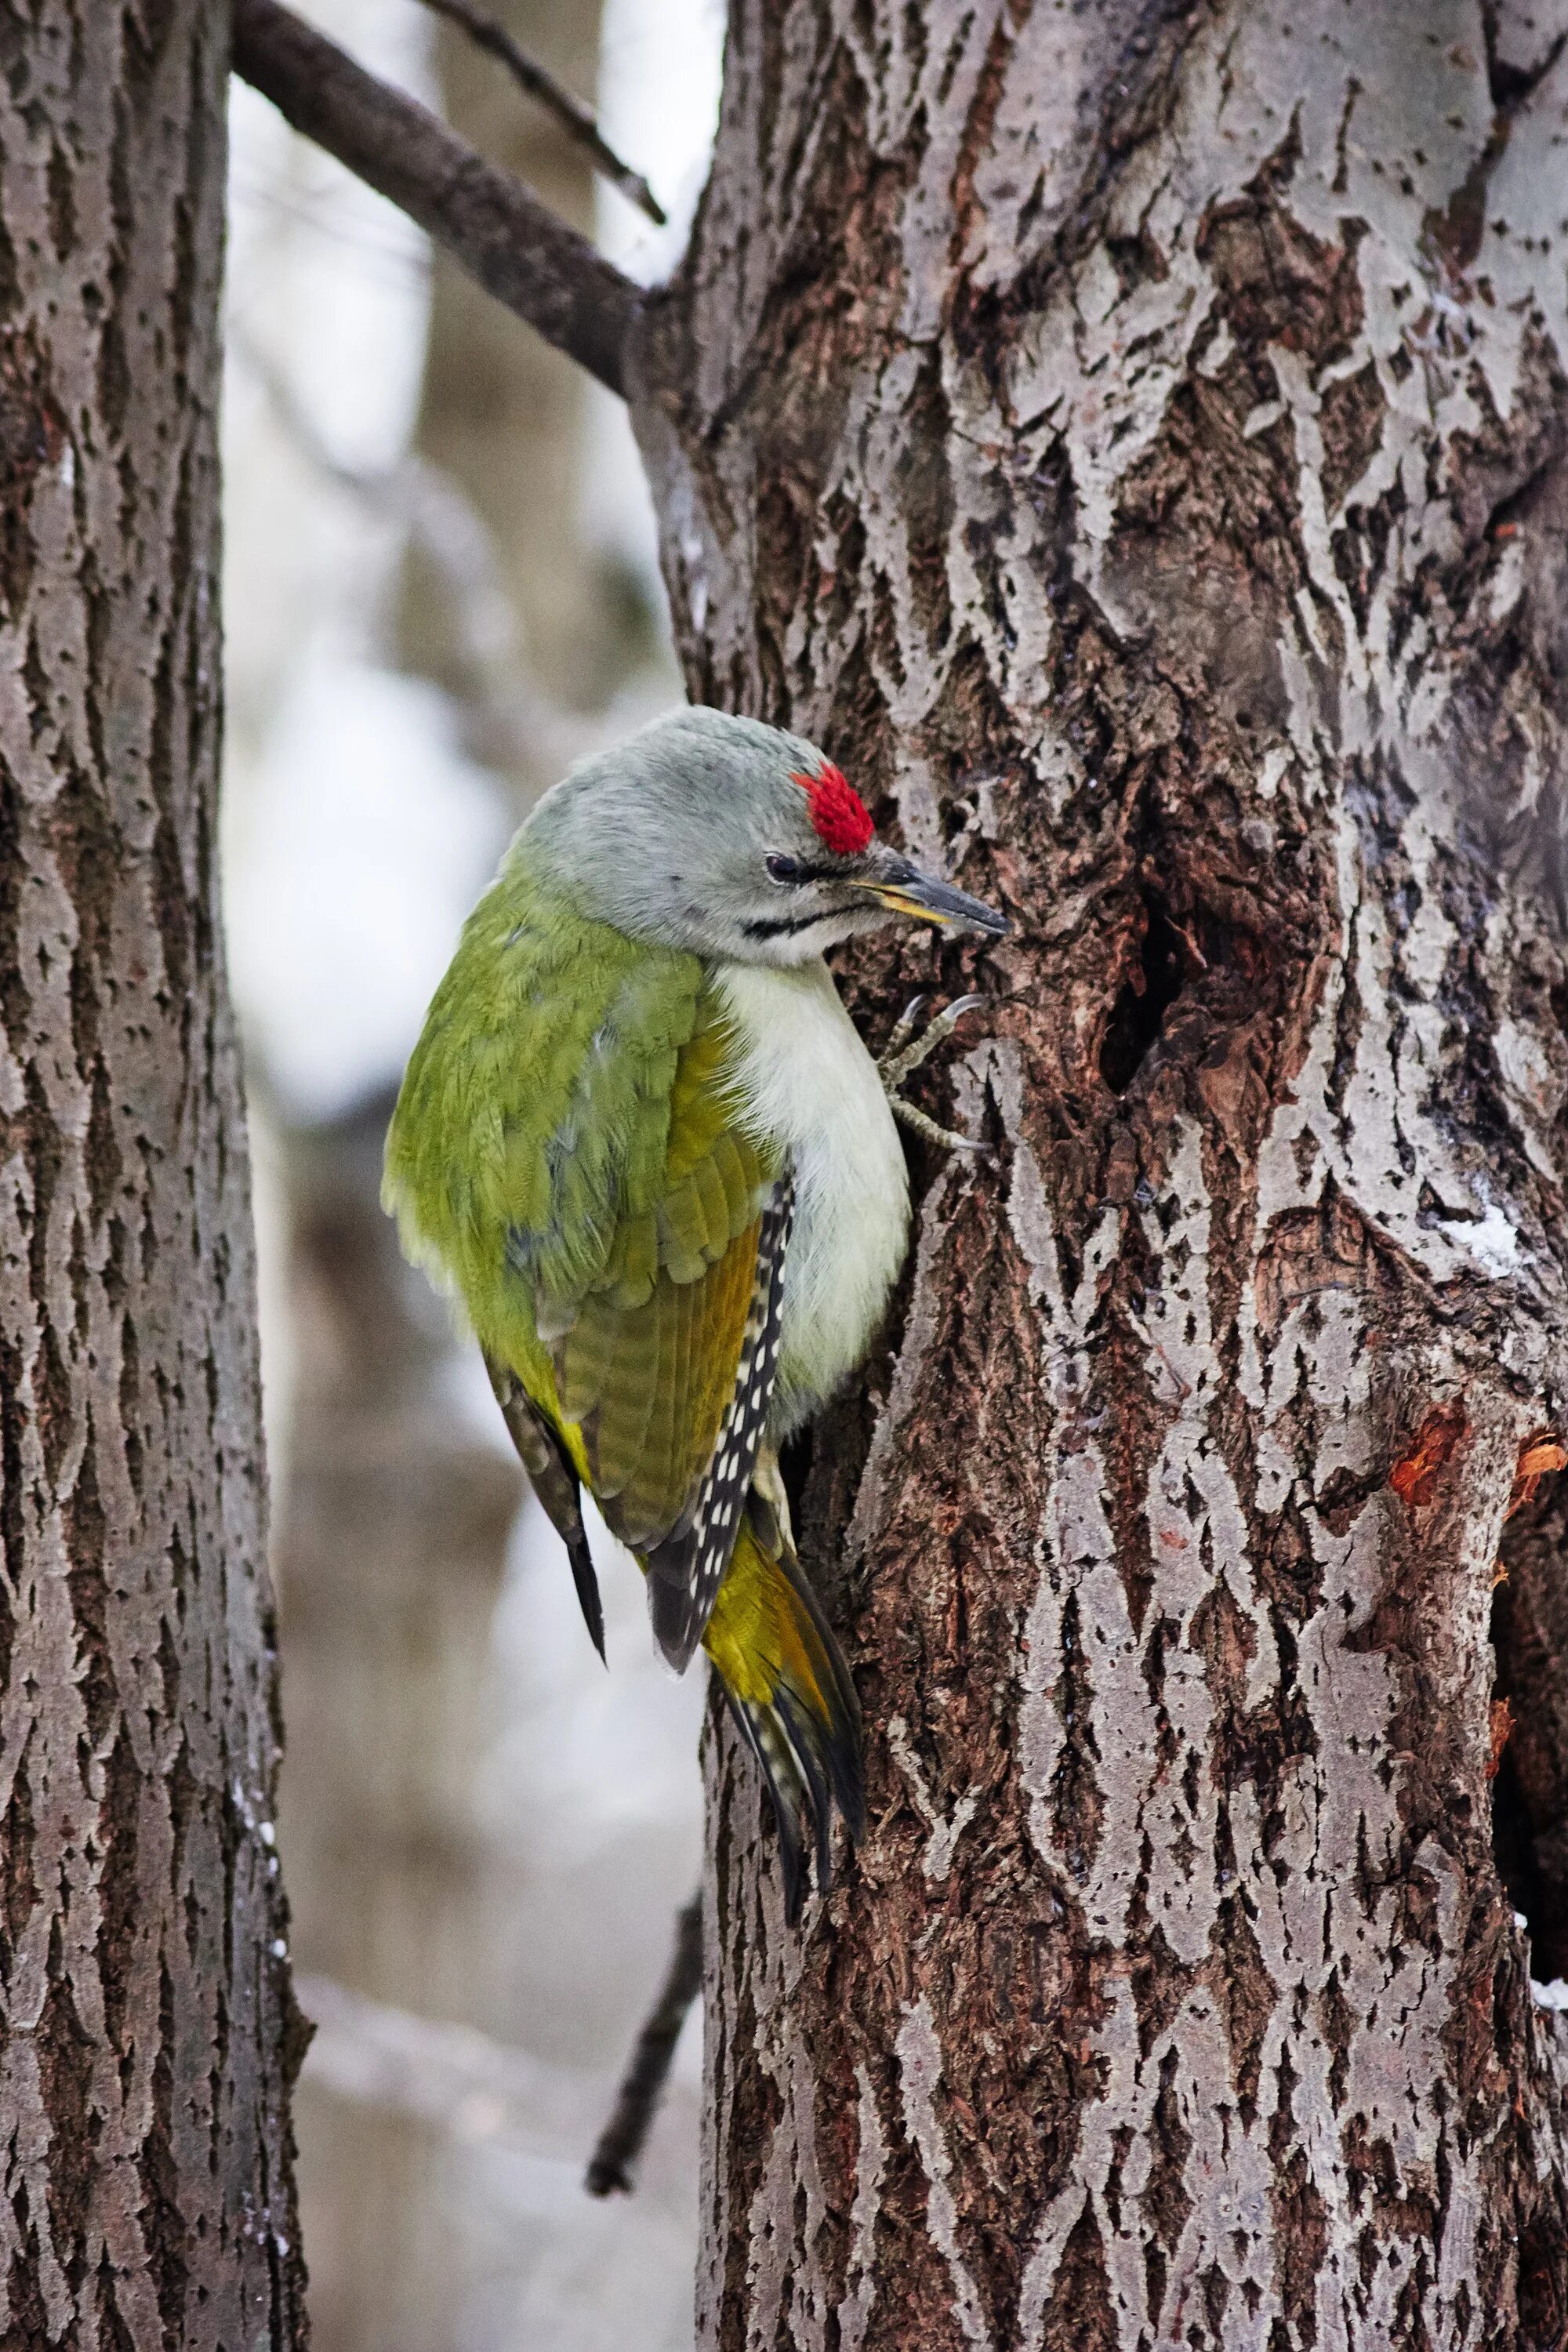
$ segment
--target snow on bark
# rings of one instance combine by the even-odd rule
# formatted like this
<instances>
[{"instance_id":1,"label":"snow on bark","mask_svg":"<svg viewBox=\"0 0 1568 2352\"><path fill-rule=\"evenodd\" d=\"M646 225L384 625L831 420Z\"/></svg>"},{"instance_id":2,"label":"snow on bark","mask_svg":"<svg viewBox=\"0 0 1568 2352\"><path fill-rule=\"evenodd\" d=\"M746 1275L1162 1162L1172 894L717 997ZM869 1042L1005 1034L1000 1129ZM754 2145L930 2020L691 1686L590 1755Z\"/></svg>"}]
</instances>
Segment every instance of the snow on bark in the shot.
<instances>
[{"instance_id":1,"label":"snow on bark","mask_svg":"<svg viewBox=\"0 0 1568 2352\"><path fill-rule=\"evenodd\" d=\"M1493 1571L1525 1442L1568 1416L1563 798L1568 290L1560 252L1568 9L1220 1L1191 10L735 0L716 166L687 267L648 324L637 410L692 692L812 733L908 845L1010 908L1016 937L983 958L894 942L856 961L853 992L872 1026L915 984L987 989L994 1033L949 1065L962 1115L996 1147L990 1167L926 1165L906 1305L865 1402L816 1437L802 1498L805 1549L848 1633L870 1731L870 1832L829 1903L788 1937L752 1780L721 1727L710 1741L711 1937L703 2346L1366 2352L1556 2344L1568 2322L1563 2020L1530 1999L1530 1947L1493 1861Z\"/></svg>"}]
</instances>

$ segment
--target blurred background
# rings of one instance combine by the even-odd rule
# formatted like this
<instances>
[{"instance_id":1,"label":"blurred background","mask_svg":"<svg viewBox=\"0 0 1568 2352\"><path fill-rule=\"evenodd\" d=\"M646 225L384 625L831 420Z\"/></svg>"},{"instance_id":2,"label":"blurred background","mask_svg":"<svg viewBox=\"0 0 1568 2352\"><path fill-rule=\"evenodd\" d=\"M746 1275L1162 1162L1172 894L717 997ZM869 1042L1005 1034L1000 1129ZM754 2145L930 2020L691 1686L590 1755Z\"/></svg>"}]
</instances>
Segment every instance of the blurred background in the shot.
<instances>
[{"instance_id":1,"label":"blurred background","mask_svg":"<svg viewBox=\"0 0 1568 2352\"><path fill-rule=\"evenodd\" d=\"M402 1066L461 922L523 812L568 763L678 700L646 491L622 408L433 255L416 231L235 86L226 442L228 695L226 862L232 971L251 1077L287 1750L279 1822L302 2005L318 2028L297 2105L304 2227L316 2352L668 2352L690 2346L700 2035L691 2018L633 2198L590 2200L581 2177L700 1870L699 1678L673 1681L654 1660L636 1569L603 1544L609 1673L589 1647L558 1543L525 1494L476 1356L398 1255L377 1202L381 1139ZM671 215L660 231L609 187L500 66L416 0L310 0L304 11L374 70L426 100L645 281L668 272L705 175L719 97L722 0L485 0L487 11L582 98Z\"/></svg>"}]
</instances>

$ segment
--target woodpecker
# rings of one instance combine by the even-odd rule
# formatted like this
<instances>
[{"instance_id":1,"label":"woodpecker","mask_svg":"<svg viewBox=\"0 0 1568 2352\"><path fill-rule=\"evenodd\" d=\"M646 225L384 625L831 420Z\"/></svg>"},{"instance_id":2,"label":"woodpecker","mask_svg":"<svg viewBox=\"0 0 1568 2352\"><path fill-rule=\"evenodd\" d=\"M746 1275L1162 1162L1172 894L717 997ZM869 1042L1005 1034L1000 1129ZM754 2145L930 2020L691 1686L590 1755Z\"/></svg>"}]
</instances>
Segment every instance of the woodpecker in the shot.
<instances>
[{"instance_id":1,"label":"woodpecker","mask_svg":"<svg viewBox=\"0 0 1568 2352\"><path fill-rule=\"evenodd\" d=\"M645 1570L654 1635L677 1671L702 1644L768 1787L777 1824L788 1916L798 1916L806 1829L826 1892L834 1801L857 1839L863 1822L860 1718L850 1673L795 1549L778 1449L839 1391L868 1349L907 1249L910 1192L895 1111L937 1140L963 1143L888 1091L977 998L963 999L910 1044L913 1007L879 1066L847 1018L823 950L900 919L999 938L1005 919L881 844L854 788L815 744L770 726L700 707L682 709L576 769L538 802L467 924L408 1065L388 1135L384 1196L407 1253L457 1298L477 1338L511 1438L568 1554L589 1634L603 1655L603 1614L580 1507L583 1488Z\"/></svg>"}]
</instances>

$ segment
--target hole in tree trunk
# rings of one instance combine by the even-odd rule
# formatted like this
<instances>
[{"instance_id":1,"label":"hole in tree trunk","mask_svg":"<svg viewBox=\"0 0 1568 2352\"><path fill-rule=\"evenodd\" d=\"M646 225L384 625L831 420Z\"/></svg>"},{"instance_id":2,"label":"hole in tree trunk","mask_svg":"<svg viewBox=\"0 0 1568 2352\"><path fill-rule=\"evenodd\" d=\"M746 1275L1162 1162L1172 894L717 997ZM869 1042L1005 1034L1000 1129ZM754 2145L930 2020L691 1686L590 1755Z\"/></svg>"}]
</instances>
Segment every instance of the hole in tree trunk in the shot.
<instances>
[{"instance_id":1,"label":"hole in tree trunk","mask_svg":"<svg viewBox=\"0 0 1568 2352\"><path fill-rule=\"evenodd\" d=\"M1531 1976L1542 1982L1568 1978L1568 1597L1563 1589L1562 1504L1555 1499L1547 1512L1527 1515L1504 1547L1510 1575L1493 1594L1491 1630L1498 1666L1493 1723L1499 1755L1492 1788L1493 1845L1498 1873L1515 1911L1523 1916L1530 1938ZM1506 1699L1510 1714L1503 1718L1495 1710Z\"/></svg>"},{"instance_id":2,"label":"hole in tree trunk","mask_svg":"<svg viewBox=\"0 0 1568 2352\"><path fill-rule=\"evenodd\" d=\"M1505 1750L1493 1783L1493 1842L1498 1872L1515 1911L1525 1918L1531 1937L1532 1974L1547 1980L1563 1973L1564 1920L1534 1851L1534 1839L1528 1809L1514 1764Z\"/></svg>"},{"instance_id":3,"label":"hole in tree trunk","mask_svg":"<svg viewBox=\"0 0 1568 2352\"><path fill-rule=\"evenodd\" d=\"M1118 1095L1124 1094L1161 1033L1166 1013L1183 988L1188 958L1185 943L1162 904L1152 897L1146 900L1146 922L1142 944L1140 973L1121 989L1104 1035L1100 1058L1101 1074L1108 1087Z\"/></svg>"}]
</instances>

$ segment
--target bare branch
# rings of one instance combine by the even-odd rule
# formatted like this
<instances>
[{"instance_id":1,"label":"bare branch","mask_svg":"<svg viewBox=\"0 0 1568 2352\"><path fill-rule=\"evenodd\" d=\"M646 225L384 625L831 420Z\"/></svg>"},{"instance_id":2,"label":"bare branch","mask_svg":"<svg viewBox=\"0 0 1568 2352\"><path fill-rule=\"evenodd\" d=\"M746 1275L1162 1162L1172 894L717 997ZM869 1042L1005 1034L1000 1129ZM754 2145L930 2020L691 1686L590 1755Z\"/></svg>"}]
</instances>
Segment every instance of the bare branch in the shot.
<instances>
[{"instance_id":1,"label":"bare branch","mask_svg":"<svg viewBox=\"0 0 1568 2352\"><path fill-rule=\"evenodd\" d=\"M597 170L658 226L668 226L668 216L644 178L623 161L606 142L591 110L514 40L499 22L471 5L469 0L425 0L426 7L464 30L477 46L501 61L523 90L545 108L570 138L590 156Z\"/></svg>"},{"instance_id":2,"label":"bare branch","mask_svg":"<svg viewBox=\"0 0 1568 2352\"><path fill-rule=\"evenodd\" d=\"M420 104L377 80L276 0L233 0L233 69L275 104L288 121L407 214L487 290L612 390L625 395L625 350L640 299L639 289L543 205L520 180L485 161Z\"/></svg>"},{"instance_id":3,"label":"bare branch","mask_svg":"<svg viewBox=\"0 0 1568 2352\"><path fill-rule=\"evenodd\" d=\"M597 2144L584 2180L588 2191L598 2198L632 2189L634 2168L663 2095L674 2053L685 2019L700 1990L702 1959L700 1892L678 1914L674 1950L665 1982L635 2044L612 2116Z\"/></svg>"}]
</instances>

